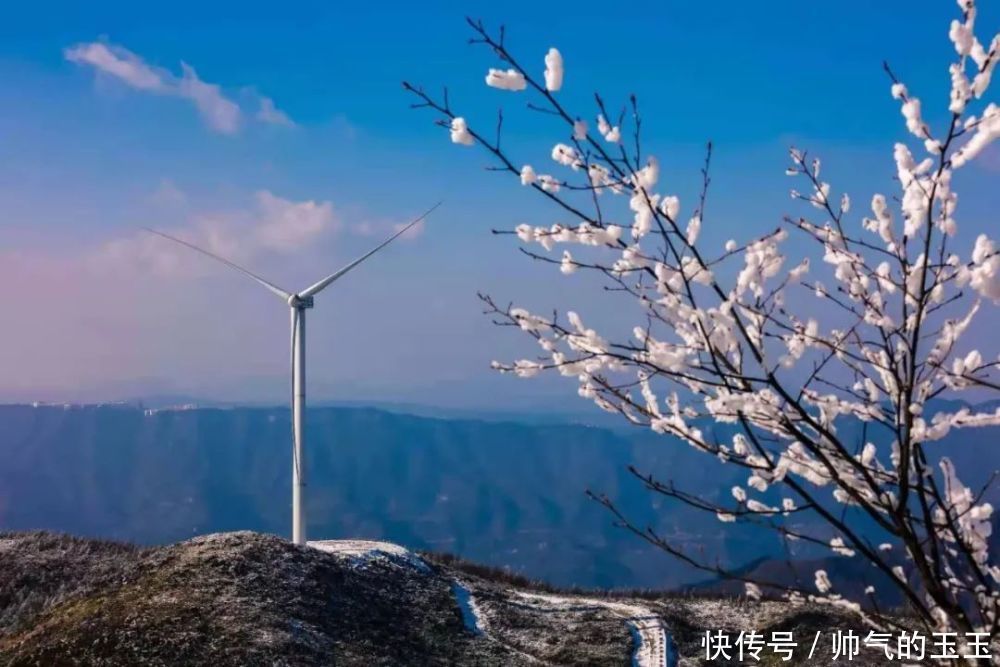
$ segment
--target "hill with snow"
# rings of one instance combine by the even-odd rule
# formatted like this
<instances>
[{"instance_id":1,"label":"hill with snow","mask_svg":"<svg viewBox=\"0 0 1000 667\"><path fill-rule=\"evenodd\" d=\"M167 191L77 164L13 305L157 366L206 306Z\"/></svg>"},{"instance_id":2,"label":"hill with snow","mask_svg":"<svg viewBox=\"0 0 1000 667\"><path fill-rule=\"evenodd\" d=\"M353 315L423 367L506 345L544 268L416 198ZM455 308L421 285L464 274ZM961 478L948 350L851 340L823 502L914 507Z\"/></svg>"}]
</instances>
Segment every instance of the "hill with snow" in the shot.
<instances>
[{"instance_id":1,"label":"hill with snow","mask_svg":"<svg viewBox=\"0 0 1000 667\"><path fill-rule=\"evenodd\" d=\"M808 607L794 607L785 603L665 596L568 592L534 584L509 573L450 558L415 553L393 543L361 540L317 541L301 548L274 536L245 532L206 535L173 545L145 549L126 544L37 533L0 533L0 665L332 665L702 665L700 639L705 630L822 629L825 633L849 625L845 619ZM862 659L853 664L881 664ZM784 664L807 664L799 659Z\"/></svg>"}]
</instances>

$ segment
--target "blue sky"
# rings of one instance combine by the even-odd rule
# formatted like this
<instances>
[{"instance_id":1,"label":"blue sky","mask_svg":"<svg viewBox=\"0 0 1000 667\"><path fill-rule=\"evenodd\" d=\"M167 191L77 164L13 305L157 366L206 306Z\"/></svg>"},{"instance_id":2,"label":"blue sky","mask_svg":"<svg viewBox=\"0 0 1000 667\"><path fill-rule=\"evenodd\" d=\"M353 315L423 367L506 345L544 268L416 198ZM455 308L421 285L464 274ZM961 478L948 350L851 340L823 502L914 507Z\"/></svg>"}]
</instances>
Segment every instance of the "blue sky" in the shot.
<instances>
[{"instance_id":1,"label":"blue sky","mask_svg":"<svg viewBox=\"0 0 1000 667\"><path fill-rule=\"evenodd\" d=\"M485 155L453 146L427 113L410 110L400 80L451 88L453 104L472 121L490 121L498 105L508 113L508 147L524 162L542 163L564 130L523 110L523 99L482 85L485 69L496 64L487 51L468 45L464 14L507 25L510 48L524 61L541 60L549 46L558 46L566 61L565 103L587 116L594 89L614 104L633 91L641 97L649 149L660 157L670 189L689 201L694 196L703 143L712 138L716 147L715 191L703 232L710 243L772 227L793 208L783 170L790 143L822 155L833 184L863 204L876 191L891 191L891 147L905 132L880 64L887 59L918 96L932 122L945 111L951 50L946 27L958 8L942 2L651 2L619 7L597 2L557 3L229 3L18 3L6 9L0 33L0 303L6 323L0 335L0 400L89 399L168 392L236 399L282 400L285 392L287 317L281 305L251 285L195 258L165 257L135 230L143 223L191 235L218 231L222 245L280 284L299 288L346 261L404 220L443 198L445 204L424 229L325 294L309 323L313 393L328 397L518 408L573 389L493 377L487 363L530 351L524 340L491 326L478 312L477 288L540 307L566 303L614 317L610 305L589 300L561 276L528 264L489 228L557 222L553 209L502 177L483 171ZM167 81L160 91L138 90L86 63L67 60L66 49L94 43L127 50ZM994 223L1000 158L995 151L960 176L961 222L978 231ZM221 129L181 93L182 61L240 110L238 126ZM272 222L295 218L317 230L314 244L270 235ZM265 97L290 119L292 126L255 119ZM982 3L980 26L1000 24L998 4Z\"/></svg>"}]
</instances>

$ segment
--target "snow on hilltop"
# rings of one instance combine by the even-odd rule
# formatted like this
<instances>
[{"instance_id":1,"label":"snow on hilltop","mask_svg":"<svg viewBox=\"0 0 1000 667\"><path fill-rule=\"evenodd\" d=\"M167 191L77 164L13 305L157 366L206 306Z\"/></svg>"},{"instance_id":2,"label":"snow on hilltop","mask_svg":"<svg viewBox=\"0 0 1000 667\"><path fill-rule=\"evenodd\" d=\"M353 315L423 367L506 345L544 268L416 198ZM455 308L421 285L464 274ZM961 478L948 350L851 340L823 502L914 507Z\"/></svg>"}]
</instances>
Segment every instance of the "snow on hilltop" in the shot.
<instances>
[{"instance_id":1,"label":"snow on hilltop","mask_svg":"<svg viewBox=\"0 0 1000 667\"><path fill-rule=\"evenodd\" d=\"M666 667L672 663L668 661L668 639L665 625L658 615L647 606L604 599L572 596L517 592L517 596L545 611L579 611L585 607L605 609L615 616L623 619L631 631L634 642L632 661L633 667Z\"/></svg>"},{"instance_id":2,"label":"snow on hilltop","mask_svg":"<svg viewBox=\"0 0 1000 667\"><path fill-rule=\"evenodd\" d=\"M355 540L324 540L307 542L308 546L345 559L352 564L362 567L372 560L379 559L387 560L397 564L405 564L418 570L426 572L431 569L421 558L411 551L397 544L383 541L363 540Z\"/></svg>"},{"instance_id":3,"label":"snow on hilltop","mask_svg":"<svg viewBox=\"0 0 1000 667\"><path fill-rule=\"evenodd\" d=\"M705 631L793 629L804 637L841 628L860 630L843 616L815 606L651 595L642 597L595 592L580 594L558 591L505 572L442 555L416 554L394 543L360 540L322 540L303 548L275 536L249 532L210 534L172 545L148 548L44 533L0 533L0 650L0 667L17 664L188 665L211 667L252 664L309 665L436 664L517 667L536 665L619 665L683 667L704 665L701 639ZM851 664L863 667L885 664L880 651L876 660L862 655ZM808 664L803 653L787 663L790 667Z\"/></svg>"},{"instance_id":4,"label":"snow on hilltop","mask_svg":"<svg viewBox=\"0 0 1000 667\"><path fill-rule=\"evenodd\" d=\"M636 667L661 667L667 665L667 634L662 620L646 606L578 596L561 596L510 590L509 593L523 599L525 604L531 605L542 611L578 611L586 607L596 610L606 610L616 617L622 619L629 629L634 642L632 664ZM400 565L405 565L422 572L430 572L431 568L423 559L403 546L391 542L368 540L324 540L307 542L308 546L341 558L355 567L365 567L374 560L381 560ZM474 635L488 635L488 619L478 605L475 594L468 583L456 578L451 584L453 593L460 609L465 627Z\"/></svg>"},{"instance_id":5,"label":"snow on hilltop","mask_svg":"<svg viewBox=\"0 0 1000 667\"><path fill-rule=\"evenodd\" d=\"M543 614L575 615L584 612L610 616L628 629L632 641L631 664L637 667L665 667L673 663L668 662L668 639L664 622L647 606L591 597L556 595L521 591L509 588L502 592L526 607ZM421 557L402 546L391 542L367 540L323 540L308 542L308 546L338 557L356 568L367 568L373 561L385 562L411 568L423 573L431 573L432 569ZM451 590L460 611L464 626L473 635L488 638L530 663L540 661L532 652L519 648L505 639L503 629L506 623L491 618L489 613L479 605L478 595L490 596L491 592L479 593L475 584L465 577L451 579ZM537 636L536 641L550 641Z\"/></svg>"}]
</instances>

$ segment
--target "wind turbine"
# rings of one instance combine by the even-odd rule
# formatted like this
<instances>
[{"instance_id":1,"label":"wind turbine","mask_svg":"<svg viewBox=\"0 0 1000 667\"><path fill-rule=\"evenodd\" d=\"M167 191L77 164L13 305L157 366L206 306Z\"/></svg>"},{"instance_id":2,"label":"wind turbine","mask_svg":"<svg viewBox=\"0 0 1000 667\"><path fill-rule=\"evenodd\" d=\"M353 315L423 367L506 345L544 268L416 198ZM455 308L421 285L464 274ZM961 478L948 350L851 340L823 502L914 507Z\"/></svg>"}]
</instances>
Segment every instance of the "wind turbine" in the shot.
<instances>
[{"instance_id":1,"label":"wind turbine","mask_svg":"<svg viewBox=\"0 0 1000 667\"><path fill-rule=\"evenodd\" d=\"M305 333L306 311L314 306L314 296L320 292L424 219L439 206L440 202L366 253L325 278L298 292L289 292L231 261L181 239L150 228L143 228L149 232L184 246L218 261L252 279L283 300L290 307L291 323L292 416L293 429L292 539L295 544L306 544L306 528L303 501L303 493L306 483L304 450L305 446L305 422L306 376Z\"/></svg>"}]
</instances>

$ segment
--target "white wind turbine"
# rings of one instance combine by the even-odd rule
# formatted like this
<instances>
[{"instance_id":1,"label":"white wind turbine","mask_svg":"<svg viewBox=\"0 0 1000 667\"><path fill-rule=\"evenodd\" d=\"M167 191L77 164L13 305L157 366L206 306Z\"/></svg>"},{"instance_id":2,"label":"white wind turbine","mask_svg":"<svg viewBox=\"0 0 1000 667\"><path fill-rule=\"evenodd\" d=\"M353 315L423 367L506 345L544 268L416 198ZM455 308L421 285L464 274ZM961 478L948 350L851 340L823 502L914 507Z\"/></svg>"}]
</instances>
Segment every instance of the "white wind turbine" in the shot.
<instances>
[{"instance_id":1,"label":"white wind turbine","mask_svg":"<svg viewBox=\"0 0 1000 667\"><path fill-rule=\"evenodd\" d=\"M237 264L188 242L153 229L143 228L147 231L182 245L216 260L252 279L286 302L290 308L291 320L292 413L293 433L292 539L295 544L306 544L306 529L303 502L303 490L306 484L304 449L305 431L305 388L306 384L305 327L305 314L314 304L314 296L390 243L425 218L439 206L440 202L369 251L332 274L299 292L288 292Z\"/></svg>"}]
</instances>

